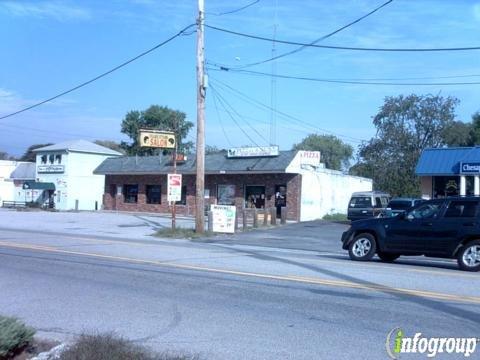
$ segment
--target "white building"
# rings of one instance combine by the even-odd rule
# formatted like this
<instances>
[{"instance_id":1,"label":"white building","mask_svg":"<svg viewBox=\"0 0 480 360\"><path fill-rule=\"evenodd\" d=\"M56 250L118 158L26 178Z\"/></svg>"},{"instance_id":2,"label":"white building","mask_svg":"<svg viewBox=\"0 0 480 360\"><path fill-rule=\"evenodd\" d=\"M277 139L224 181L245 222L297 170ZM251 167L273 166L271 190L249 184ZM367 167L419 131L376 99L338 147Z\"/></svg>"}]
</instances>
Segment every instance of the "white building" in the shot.
<instances>
[{"instance_id":1,"label":"white building","mask_svg":"<svg viewBox=\"0 0 480 360\"><path fill-rule=\"evenodd\" d=\"M60 143L36 149L36 182L26 182L23 187L41 190L41 197L37 200L51 206L54 205L56 209L63 210L96 210L101 208L105 182L105 176L93 174L93 170L97 167L107 158L121 155L121 153L85 140L74 140Z\"/></svg>"},{"instance_id":2,"label":"white building","mask_svg":"<svg viewBox=\"0 0 480 360\"><path fill-rule=\"evenodd\" d=\"M348 175L336 170L327 169L320 162L320 153L315 151L299 151L286 170L285 172L301 174L301 187L302 189L300 203L300 221L314 220L322 217L327 214L335 214L333 213L347 214L348 208L348 204L353 193L359 191L372 191L373 185L373 180L368 178Z\"/></svg>"},{"instance_id":3,"label":"white building","mask_svg":"<svg viewBox=\"0 0 480 360\"><path fill-rule=\"evenodd\" d=\"M4 160L0 160L0 205L2 205L4 201L14 201L14 186L13 181L10 180L10 175L15 169L17 165L17 161Z\"/></svg>"}]
</instances>

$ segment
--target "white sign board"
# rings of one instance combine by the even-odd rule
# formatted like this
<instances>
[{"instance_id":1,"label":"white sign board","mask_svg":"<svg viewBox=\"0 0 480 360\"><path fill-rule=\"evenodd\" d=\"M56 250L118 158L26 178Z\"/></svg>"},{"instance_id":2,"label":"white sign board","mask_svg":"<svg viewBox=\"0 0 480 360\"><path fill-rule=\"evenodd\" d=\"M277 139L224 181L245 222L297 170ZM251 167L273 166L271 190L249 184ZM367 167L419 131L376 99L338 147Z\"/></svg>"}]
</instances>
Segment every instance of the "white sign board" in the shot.
<instances>
[{"instance_id":1,"label":"white sign board","mask_svg":"<svg viewBox=\"0 0 480 360\"><path fill-rule=\"evenodd\" d=\"M298 154L300 158L300 164L303 165L310 165L318 167L320 164L320 151L299 151Z\"/></svg>"},{"instance_id":2,"label":"white sign board","mask_svg":"<svg viewBox=\"0 0 480 360\"><path fill-rule=\"evenodd\" d=\"M212 230L213 232L228 233L235 233L236 210L236 206L220 205L211 205L212 219L212 225L213 223Z\"/></svg>"},{"instance_id":3,"label":"white sign board","mask_svg":"<svg viewBox=\"0 0 480 360\"><path fill-rule=\"evenodd\" d=\"M172 202L177 201L181 201L182 178L182 174L168 174L167 185L167 201Z\"/></svg>"},{"instance_id":4,"label":"white sign board","mask_svg":"<svg viewBox=\"0 0 480 360\"><path fill-rule=\"evenodd\" d=\"M235 157L251 157L274 156L279 156L279 146L261 146L259 147L249 147L233 148L229 149L226 156L230 158Z\"/></svg>"},{"instance_id":5,"label":"white sign board","mask_svg":"<svg viewBox=\"0 0 480 360\"><path fill-rule=\"evenodd\" d=\"M64 165L39 165L37 168L38 173L64 173Z\"/></svg>"}]
</instances>

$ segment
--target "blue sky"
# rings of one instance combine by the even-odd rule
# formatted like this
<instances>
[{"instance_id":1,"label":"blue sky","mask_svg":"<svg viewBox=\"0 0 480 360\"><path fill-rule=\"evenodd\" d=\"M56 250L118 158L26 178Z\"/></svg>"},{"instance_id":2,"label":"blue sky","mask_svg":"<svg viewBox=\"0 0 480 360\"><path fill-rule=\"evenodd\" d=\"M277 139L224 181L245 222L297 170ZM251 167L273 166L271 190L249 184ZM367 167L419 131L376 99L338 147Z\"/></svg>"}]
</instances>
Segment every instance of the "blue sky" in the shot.
<instances>
[{"instance_id":1,"label":"blue sky","mask_svg":"<svg viewBox=\"0 0 480 360\"><path fill-rule=\"evenodd\" d=\"M107 70L164 40L196 20L196 0L66 1L15 1L1 0L0 8L0 117L62 92ZM268 77L210 70L207 96L206 144L219 146L268 145L270 138L270 120L276 119L276 141L281 149L287 149L310 133L334 133L356 147L360 139L368 139L376 133L371 121L386 96L415 93L451 95L461 99L456 113L458 120L469 121L473 113L480 110L480 85L454 86L387 86L332 84L285 79L275 81L275 109L294 118L273 114L258 103L270 106L272 102L272 80ZM0 121L0 150L19 155L31 144L82 138L88 140L100 139L127 140L120 132L120 122L128 111L145 109L153 103L185 111L190 121L196 122L195 34L177 39L149 55L94 83L43 106ZM321 44L366 47L451 47L480 45L480 1L395 0L373 15L326 40ZM283 75L336 79L441 77L471 75L475 76L423 81L480 81L480 51L431 53L393 53L359 52L309 48L275 61L276 73ZM206 0L206 24L271 38L276 24L277 39L309 42L363 15L384 2L369 0L307 0L301 1L263 0L239 12L217 15L250 4L252 0L232 1ZM272 55L272 44L206 29L206 57L209 62L239 66L268 58ZM247 69L268 73L272 72L272 62ZM296 47L276 44L276 55ZM188 140L196 139L193 130Z\"/></svg>"}]
</instances>

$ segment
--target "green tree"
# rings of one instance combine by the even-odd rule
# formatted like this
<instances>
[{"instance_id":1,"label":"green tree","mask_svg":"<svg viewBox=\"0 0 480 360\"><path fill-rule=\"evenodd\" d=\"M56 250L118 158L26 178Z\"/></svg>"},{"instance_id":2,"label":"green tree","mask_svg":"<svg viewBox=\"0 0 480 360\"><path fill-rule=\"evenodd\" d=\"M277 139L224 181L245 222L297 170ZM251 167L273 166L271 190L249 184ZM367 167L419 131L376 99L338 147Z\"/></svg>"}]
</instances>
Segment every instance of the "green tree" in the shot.
<instances>
[{"instance_id":1,"label":"green tree","mask_svg":"<svg viewBox=\"0 0 480 360\"><path fill-rule=\"evenodd\" d=\"M121 144L111 140L95 140L94 143L101 146L105 147L118 152L125 154L125 150L122 148Z\"/></svg>"},{"instance_id":2,"label":"green tree","mask_svg":"<svg viewBox=\"0 0 480 360\"><path fill-rule=\"evenodd\" d=\"M53 144L51 143L47 143L43 144L34 144L28 147L24 154L21 156L20 161L35 162L36 160L36 154L33 150L43 147L48 146Z\"/></svg>"},{"instance_id":3,"label":"green tree","mask_svg":"<svg viewBox=\"0 0 480 360\"><path fill-rule=\"evenodd\" d=\"M353 152L353 147L332 135L326 135L310 134L299 143L293 145L292 149L295 150L320 151L322 160L327 168L337 170L342 170L342 168L348 168L350 159L351 159Z\"/></svg>"},{"instance_id":4,"label":"green tree","mask_svg":"<svg viewBox=\"0 0 480 360\"><path fill-rule=\"evenodd\" d=\"M7 152L1 151L0 152L0 160L13 160L13 159Z\"/></svg>"},{"instance_id":5,"label":"green tree","mask_svg":"<svg viewBox=\"0 0 480 360\"><path fill-rule=\"evenodd\" d=\"M139 146L138 139L139 130L143 128L175 132L179 151L189 153L193 147L193 143L185 141L186 136L193 126L192 122L186 120L186 113L177 110L173 110L163 106L153 105L143 111L131 111L127 113L121 124L121 132L129 136L132 141L132 143L122 142L121 145L128 155L154 155L159 153L163 149L143 148Z\"/></svg>"},{"instance_id":6,"label":"green tree","mask_svg":"<svg viewBox=\"0 0 480 360\"><path fill-rule=\"evenodd\" d=\"M453 121L452 124L446 127L442 135L444 139L446 145L450 147L474 146L473 129L473 124L460 121Z\"/></svg>"},{"instance_id":7,"label":"green tree","mask_svg":"<svg viewBox=\"0 0 480 360\"><path fill-rule=\"evenodd\" d=\"M472 121L470 131L470 136L471 146L476 145L480 145L480 112L476 112L476 113L472 115Z\"/></svg>"},{"instance_id":8,"label":"green tree","mask_svg":"<svg viewBox=\"0 0 480 360\"><path fill-rule=\"evenodd\" d=\"M373 122L377 130L377 136L359 146L359 158L357 164L349 170L351 174L372 177L376 189L388 191L393 196L405 195L419 196L419 181L415 174L415 168L422 150L428 147L440 147L446 145L445 132L456 124L454 110L458 102L457 98L428 95L412 95L407 96L387 97L378 114L374 117Z\"/></svg>"}]
</instances>

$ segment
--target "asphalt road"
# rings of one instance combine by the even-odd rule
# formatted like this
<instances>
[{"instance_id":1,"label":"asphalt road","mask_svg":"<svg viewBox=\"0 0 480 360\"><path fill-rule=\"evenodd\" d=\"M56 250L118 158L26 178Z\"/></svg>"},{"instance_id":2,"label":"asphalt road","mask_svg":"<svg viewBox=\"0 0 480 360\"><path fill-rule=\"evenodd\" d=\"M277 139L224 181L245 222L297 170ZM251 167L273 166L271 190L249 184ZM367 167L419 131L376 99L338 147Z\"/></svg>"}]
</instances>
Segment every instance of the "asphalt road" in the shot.
<instances>
[{"instance_id":1,"label":"asphalt road","mask_svg":"<svg viewBox=\"0 0 480 360\"><path fill-rule=\"evenodd\" d=\"M254 239L243 238L237 244L220 240L208 243L181 241L109 241L95 238L14 231L0 231L0 313L20 317L39 330L41 336L66 340L82 332L113 331L158 350L175 350L198 353L205 359L386 359L385 342L388 331L399 326L410 336L419 331L428 336L479 337L480 311L480 281L478 275L459 272L451 261L408 260L394 265L376 262L361 264L347 260L341 252L332 248L324 252L305 250L314 236L303 245L300 229L287 230L282 247L259 247ZM288 249L286 241L297 241L297 250ZM316 228L317 238L330 242Z\"/></svg>"}]
</instances>

